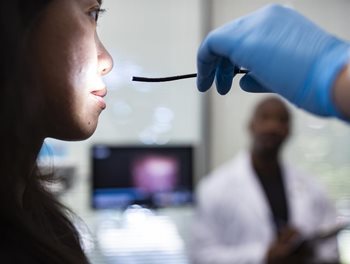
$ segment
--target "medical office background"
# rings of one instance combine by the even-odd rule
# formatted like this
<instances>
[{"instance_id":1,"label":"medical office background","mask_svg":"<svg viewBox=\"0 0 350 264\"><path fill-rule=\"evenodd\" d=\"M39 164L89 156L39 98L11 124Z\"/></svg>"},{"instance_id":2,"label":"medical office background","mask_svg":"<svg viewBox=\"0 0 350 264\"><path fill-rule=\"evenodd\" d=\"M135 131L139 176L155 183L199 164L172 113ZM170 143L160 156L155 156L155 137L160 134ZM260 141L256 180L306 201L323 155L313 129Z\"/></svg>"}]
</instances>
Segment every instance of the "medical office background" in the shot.
<instances>
[{"instance_id":1,"label":"medical office background","mask_svg":"<svg viewBox=\"0 0 350 264\"><path fill-rule=\"evenodd\" d=\"M194 147L194 172L192 176L195 184L212 169L231 158L239 151L248 145L249 139L246 129L246 122L255 103L265 95L242 93L235 80L232 90L225 96L218 95L214 89L206 93L196 91L195 78L165 83L139 83L131 81L132 76L159 77L192 73L196 72L196 51L204 35L212 29L271 2L260 0L151 0L104 0L103 7L108 11L101 16L98 27L99 36L114 59L114 70L104 79L108 87L107 109L102 113L97 131L89 140L82 142L65 142L48 139L45 146L50 156L42 155L42 161L65 171L71 179L71 184L59 198L75 211L82 221L78 224L84 234L84 245L93 263L189 263L186 246L190 236L189 229L194 207L190 205L156 210L95 210L91 208L90 196L91 180L91 147L96 144L117 145L136 145L145 146L190 145ZM326 186L337 207L340 216L350 217L350 126L333 119L321 119L292 107L293 116L293 134L285 149L285 158L317 176ZM292 1L275 1L295 8L329 31L350 41L350 0L296 0ZM350 263L350 230L343 230L338 237L343 263Z\"/></svg>"}]
</instances>

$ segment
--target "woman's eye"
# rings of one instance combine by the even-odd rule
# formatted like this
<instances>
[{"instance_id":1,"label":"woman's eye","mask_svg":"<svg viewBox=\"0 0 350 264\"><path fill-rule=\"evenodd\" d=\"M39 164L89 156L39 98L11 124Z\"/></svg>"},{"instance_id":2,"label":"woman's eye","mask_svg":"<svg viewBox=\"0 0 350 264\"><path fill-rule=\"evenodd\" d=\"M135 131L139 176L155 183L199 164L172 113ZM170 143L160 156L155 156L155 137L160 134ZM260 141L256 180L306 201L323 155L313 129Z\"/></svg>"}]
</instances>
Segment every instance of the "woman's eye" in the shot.
<instances>
[{"instance_id":1,"label":"woman's eye","mask_svg":"<svg viewBox=\"0 0 350 264\"><path fill-rule=\"evenodd\" d=\"M96 7L96 8L90 11L89 10L89 14L95 21L96 22L97 22L100 14L104 12L105 12L105 10L100 8L101 7Z\"/></svg>"}]
</instances>

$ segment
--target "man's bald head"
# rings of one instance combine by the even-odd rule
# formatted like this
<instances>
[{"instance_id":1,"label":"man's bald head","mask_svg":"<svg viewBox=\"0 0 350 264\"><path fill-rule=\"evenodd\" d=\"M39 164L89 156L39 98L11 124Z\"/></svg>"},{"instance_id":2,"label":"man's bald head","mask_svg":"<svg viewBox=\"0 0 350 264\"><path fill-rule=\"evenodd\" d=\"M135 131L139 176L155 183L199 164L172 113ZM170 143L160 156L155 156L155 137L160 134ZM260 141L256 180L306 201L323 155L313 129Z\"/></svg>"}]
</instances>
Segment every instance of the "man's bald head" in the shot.
<instances>
[{"instance_id":1,"label":"man's bald head","mask_svg":"<svg viewBox=\"0 0 350 264\"><path fill-rule=\"evenodd\" d=\"M291 115L286 104L282 100L275 96L271 96L264 99L257 104L250 119L249 128L252 138L254 151L265 152L273 151L275 152L279 151L280 147L288 137L290 129L290 123Z\"/></svg>"}]
</instances>

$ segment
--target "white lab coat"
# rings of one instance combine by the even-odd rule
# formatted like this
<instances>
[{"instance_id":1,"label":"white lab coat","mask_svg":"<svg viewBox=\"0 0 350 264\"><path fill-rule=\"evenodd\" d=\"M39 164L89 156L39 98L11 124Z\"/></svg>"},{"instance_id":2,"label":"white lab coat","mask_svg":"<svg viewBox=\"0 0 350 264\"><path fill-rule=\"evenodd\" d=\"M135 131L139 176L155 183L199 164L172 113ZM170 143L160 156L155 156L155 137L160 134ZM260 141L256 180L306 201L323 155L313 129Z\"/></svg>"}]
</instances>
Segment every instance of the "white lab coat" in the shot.
<instances>
[{"instance_id":1,"label":"white lab coat","mask_svg":"<svg viewBox=\"0 0 350 264\"><path fill-rule=\"evenodd\" d=\"M197 207L192 229L192 239L189 252L192 263L197 264L258 264L266 262L266 253L271 243L275 240L274 225L272 214L262 188L253 170L249 153L244 152L234 159L216 170L199 184L197 191ZM336 212L321 186L310 177L303 174L294 168L284 164L283 172L291 225L297 228L304 235L310 235L324 228L334 227L336 221ZM318 259L327 260L338 259L337 239L333 238L326 241L317 248Z\"/></svg>"}]
</instances>

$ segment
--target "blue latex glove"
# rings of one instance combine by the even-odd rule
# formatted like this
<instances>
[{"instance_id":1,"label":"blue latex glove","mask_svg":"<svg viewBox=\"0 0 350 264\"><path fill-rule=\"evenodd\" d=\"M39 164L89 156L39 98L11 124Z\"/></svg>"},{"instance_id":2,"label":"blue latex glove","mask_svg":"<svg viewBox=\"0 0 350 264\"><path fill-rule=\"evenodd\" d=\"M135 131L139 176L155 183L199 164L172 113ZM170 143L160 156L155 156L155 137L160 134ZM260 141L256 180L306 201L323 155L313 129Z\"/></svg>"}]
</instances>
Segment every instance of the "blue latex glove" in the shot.
<instances>
[{"instance_id":1,"label":"blue latex glove","mask_svg":"<svg viewBox=\"0 0 350 264\"><path fill-rule=\"evenodd\" d=\"M274 92L278 93L296 105L318 115L325 116L341 116L334 104L331 88L339 72L349 60L349 44L327 33L294 10L277 5L269 5L251 14L229 23L211 32L203 42L198 52L197 63L198 71L197 86L200 91L205 91L210 88L215 77L217 89L220 94L226 94L231 88L235 70L240 67L248 69L249 73L242 77L240 85L243 90L251 92Z\"/></svg>"}]
</instances>

